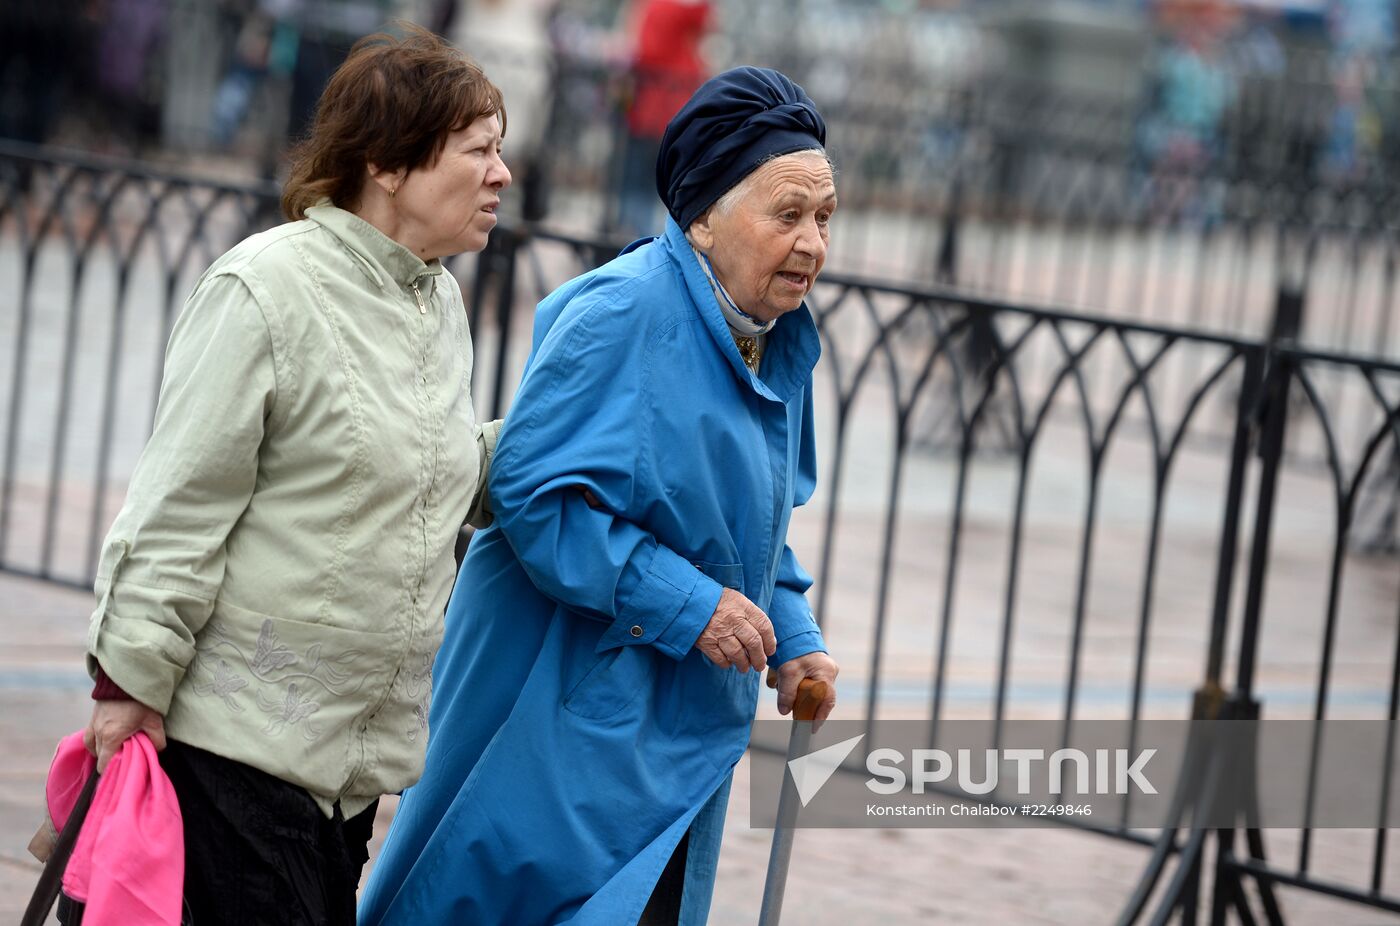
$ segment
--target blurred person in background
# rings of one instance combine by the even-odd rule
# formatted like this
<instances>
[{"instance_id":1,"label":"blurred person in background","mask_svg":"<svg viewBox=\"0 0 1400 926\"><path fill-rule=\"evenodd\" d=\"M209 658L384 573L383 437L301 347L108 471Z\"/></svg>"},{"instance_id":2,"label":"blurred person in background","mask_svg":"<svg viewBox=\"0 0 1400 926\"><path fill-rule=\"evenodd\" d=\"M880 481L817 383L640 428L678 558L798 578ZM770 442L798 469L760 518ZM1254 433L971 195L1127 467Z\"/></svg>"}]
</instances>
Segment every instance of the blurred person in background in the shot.
<instances>
[{"instance_id":1,"label":"blurred person in background","mask_svg":"<svg viewBox=\"0 0 1400 926\"><path fill-rule=\"evenodd\" d=\"M284 77L290 73L294 57L294 45L290 40L290 27L280 19L286 0L260 0L249 8L237 7L229 11L237 15L236 36L228 65L216 91L211 112L211 133L213 142L220 147L227 147L232 143L248 114L256 93L270 76Z\"/></svg>"},{"instance_id":2,"label":"blurred person in background","mask_svg":"<svg viewBox=\"0 0 1400 926\"><path fill-rule=\"evenodd\" d=\"M329 78L358 39L383 27L398 5L394 0L225 0L223 31L233 37L227 63L209 108L209 138L216 147L226 149L235 142L261 93L279 117L262 130L268 133L260 148L261 172L268 176L276 175L283 152L309 129L315 106Z\"/></svg>"},{"instance_id":3,"label":"blurred person in background","mask_svg":"<svg viewBox=\"0 0 1400 926\"><path fill-rule=\"evenodd\" d=\"M137 147L159 139L162 102L160 95L164 62L162 53L168 38L169 0L105 0L105 14L97 51L97 90L102 103L104 118L116 136Z\"/></svg>"},{"instance_id":4,"label":"blurred person in background","mask_svg":"<svg viewBox=\"0 0 1400 926\"><path fill-rule=\"evenodd\" d=\"M618 97L606 77L624 69L630 53L626 38L616 28L616 11L568 0L550 0L544 15L544 29L548 44L548 70L547 109L540 113L542 166L556 190L592 190L613 180L612 173L618 162L620 137ZM584 220L604 230L616 225L615 208L599 210L593 199L573 200L587 210ZM587 152L602 148L613 154L611 163L603 165L604 175L600 177ZM569 204L551 203L552 215L569 212ZM554 156L565 151L569 156Z\"/></svg>"},{"instance_id":5,"label":"blurred person in background","mask_svg":"<svg viewBox=\"0 0 1400 926\"><path fill-rule=\"evenodd\" d=\"M1396 31L1394 3L1389 0L1332 0L1328 8L1328 30L1332 42L1330 66L1333 92L1332 108L1326 131L1326 142L1321 166L1324 181L1341 185L1358 182L1381 167L1387 126L1395 123L1393 96L1391 77Z\"/></svg>"},{"instance_id":6,"label":"blurred person in background","mask_svg":"<svg viewBox=\"0 0 1400 926\"><path fill-rule=\"evenodd\" d=\"M1167 36L1166 44L1157 55L1154 74L1157 106L1147 126L1147 146L1155 167L1199 172L1212 164L1219 153L1221 121L1234 93L1233 79L1223 57L1224 35L1230 23L1230 15L1222 10L1222 0L1169 0L1158 8Z\"/></svg>"},{"instance_id":7,"label":"blurred person in background","mask_svg":"<svg viewBox=\"0 0 1400 926\"><path fill-rule=\"evenodd\" d=\"M451 29L449 36L459 47L472 50L488 71L506 99L512 101L511 143L507 157L520 194L511 198L517 213L526 220L540 220L546 212L544 159L551 153L544 149L545 118L550 110L552 56L547 26L550 0L475 0L462 4L446 21ZM576 144L578 139L570 139L568 144Z\"/></svg>"},{"instance_id":8,"label":"blurred person in background","mask_svg":"<svg viewBox=\"0 0 1400 926\"><path fill-rule=\"evenodd\" d=\"M662 218L652 181L660 142L668 123L708 74L700 47L713 21L713 10L708 0L641 0L633 10L630 30L635 36L630 67L630 93L626 112L622 155L619 162L620 180L619 224L624 235L635 237L657 233Z\"/></svg>"},{"instance_id":9,"label":"blurred person in background","mask_svg":"<svg viewBox=\"0 0 1400 926\"><path fill-rule=\"evenodd\" d=\"M307 141L295 152L282 206L290 222L247 239L216 260L199 280L171 334L155 426L103 548L87 650L96 703L86 738L101 771L126 739L141 731L154 742L183 814L186 901L196 924L350 924L379 796L413 784L422 769L433 663L455 570L453 543L464 520L483 526L489 518L484 487L499 423L477 424L470 392L472 349L460 290L440 259L485 247L509 173L499 156L506 116L499 92L474 63L434 35L411 27L404 39L376 35L361 41L329 82Z\"/></svg>"},{"instance_id":10,"label":"blurred person in background","mask_svg":"<svg viewBox=\"0 0 1400 926\"><path fill-rule=\"evenodd\" d=\"M836 670L804 594L812 582L786 541L792 511L811 497L817 476L811 377L821 346L805 300L824 264L837 195L821 116L802 89L774 70L738 67L704 84L670 123L652 174L669 214L663 237L640 240L611 262L564 285L539 304L530 358L500 441L490 487L497 522L472 540L449 608L446 640L435 670L429 753L423 779L405 794L361 900L364 926L453 923L696 926L707 920L734 768L746 750L765 665L776 670L779 710L787 714L804 677L830 684L818 720L834 708Z\"/></svg>"},{"instance_id":11,"label":"blurred person in background","mask_svg":"<svg viewBox=\"0 0 1400 926\"><path fill-rule=\"evenodd\" d=\"M1170 215L1209 216L1213 205L1202 200L1200 182L1204 174L1218 166L1223 150L1223 121L1236 96L1236 83L1224 56L1225 40L1237 20L1236 11L1223 0L1162 0L1156 6L1156 16L1166 38L1156 54L1150 77L1148 104L1138 128L1138 145L1152 176L1168 182L1155 188L1155 207Z\"/></svg>"},{"instance_id":12,"label":"blurred person in background","mask_svg":"<svg viewBox=\"0 0 1400 926\"><path fill-rule=\"evenodd\" d=\"M36 144L48 141L73 91L90 82L93 40L98 25L85 0L3 0L0 4L0 137Z\"/></svg>"},{"instance_id":13,"label":"blurred person in background","mask_svg":"<svg viewBox=\"0 0 1400 926\"><path fill-rule=\"evenodd\" d=\"M357 39L380 28L395 12L394 0L282 0L286 8L281 18L295 27L297 43L291 78L291 93L287 129L290 138L299 139L310 127L318 100L331 75L344 59Z\"/></svg>"}]
</instances>

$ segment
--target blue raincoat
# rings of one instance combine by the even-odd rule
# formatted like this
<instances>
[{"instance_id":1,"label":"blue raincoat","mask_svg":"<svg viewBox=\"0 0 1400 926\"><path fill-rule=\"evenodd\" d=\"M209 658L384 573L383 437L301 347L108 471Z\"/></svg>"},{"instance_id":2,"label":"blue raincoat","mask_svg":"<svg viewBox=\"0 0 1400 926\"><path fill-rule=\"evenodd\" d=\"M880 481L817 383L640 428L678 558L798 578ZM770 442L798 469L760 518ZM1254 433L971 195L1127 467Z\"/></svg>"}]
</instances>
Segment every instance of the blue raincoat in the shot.
<instances>
[{"instance_id":1,"label":"blue raincoat","mask_svg":"<svg viewBox=\"0 0 1400 926\"><path fill-rule=\"evenodd\" d=\"M810 377L821 347L806 305L781 317L768 337L759 376L746 369L708 282L679 227L668 218L666 236L636 245L611 262L562 286L539 305L530 360L491 467L490 488L497 523L474 538L448 609L446 637L435 668L429 745L423 779L406 793L361 901L362 924L634 924L681 837L690 829L681 923L702 925L707 919L732 771L747 746L761 675L718 668L692 647L727 587L738 589L771 617L779 644L772 664L825 648L804 595L811 582L785 541L792 508L811 497L816 478ZM591 489L601 507L591 508L579 488Z\"/></svg>"}]
</instances>

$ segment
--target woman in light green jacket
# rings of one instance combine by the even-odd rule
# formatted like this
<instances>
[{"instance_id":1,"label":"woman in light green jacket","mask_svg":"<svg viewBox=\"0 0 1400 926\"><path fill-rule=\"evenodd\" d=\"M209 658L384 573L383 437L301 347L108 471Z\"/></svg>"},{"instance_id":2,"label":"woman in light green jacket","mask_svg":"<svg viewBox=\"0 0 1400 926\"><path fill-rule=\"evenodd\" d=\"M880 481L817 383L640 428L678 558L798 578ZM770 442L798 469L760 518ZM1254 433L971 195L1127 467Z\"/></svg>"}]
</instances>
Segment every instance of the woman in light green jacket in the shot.
<instances>
[{"instance_id":1,"label":"woman in light green jacket","mask_svg":"<svg viewBox=\"0 0 1400 926\"><path fill-rule=\"evenodd\" d=\"M506 118L499 92L474 63L430 33L412 29L404 40L379 35L360 42L326 88L311 135L298 151L282 204L291 222L247 239L216 261L199 281L170 336L156 426L105 544L87 647L97 702L87 739L102 768L127 737L144 730L156 744L181 804L186 836L186 898L196 923L353 923L356 888L378 797L410 786L422 771L433 664L454 572L453 542L462 523L488 520L484 486L499 422L477 424L470 396L472 350L460 289L439 259L485 247L501 192L512 180L499 154Z\"/></svg>"}]
</instances>

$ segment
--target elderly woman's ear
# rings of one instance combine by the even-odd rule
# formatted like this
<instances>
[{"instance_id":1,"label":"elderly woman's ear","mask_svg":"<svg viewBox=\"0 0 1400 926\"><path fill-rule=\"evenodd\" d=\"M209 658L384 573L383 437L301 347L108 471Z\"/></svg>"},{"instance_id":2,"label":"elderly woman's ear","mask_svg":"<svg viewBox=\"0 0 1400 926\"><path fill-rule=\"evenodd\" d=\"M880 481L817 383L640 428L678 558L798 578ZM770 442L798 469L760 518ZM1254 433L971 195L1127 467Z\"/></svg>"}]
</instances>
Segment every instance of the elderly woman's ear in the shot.
<instances>
[{"instance_id":1,"label":"elderly woman's ear","mask_svg":"<svg viewBox=\"0 0 1400 926\"><path fill-rule=\"evenodd\" d=\"M691 223L687 231L687 236L694 246L702 251L709 252L715 243L715 233L711 221L715 211L713 205Z\"/></svg>"}]
</instances>

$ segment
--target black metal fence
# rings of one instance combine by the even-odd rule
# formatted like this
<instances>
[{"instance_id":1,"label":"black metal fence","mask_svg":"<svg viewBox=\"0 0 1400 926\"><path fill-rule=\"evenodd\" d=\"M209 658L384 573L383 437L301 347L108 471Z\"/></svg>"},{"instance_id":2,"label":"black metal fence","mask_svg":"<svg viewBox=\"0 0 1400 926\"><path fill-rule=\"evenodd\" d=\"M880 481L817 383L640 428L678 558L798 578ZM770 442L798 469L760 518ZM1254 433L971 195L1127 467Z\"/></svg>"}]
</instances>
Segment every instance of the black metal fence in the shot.
<instances>
[{"instance_id":1,"label":"black metal fence","mask_svg":"<svg viewBox=\"0 0 1400 926\"><path fill-rule=\"evenodd\" d=\"M825 348L816 381L821 491L795 518L790 540L819 580L812 597L832 649L843 664L843 697L874 724L897 717L954 718L1053 718L1068 728L1080 718L1142 718L1271 716L1388 718L1393 741L1400 693L1400 583L1395 567L1396 499L1400 481L1400 365L1372 358L1305 350L1289 339L1301 304L1295 290L1272 294L1273 341L996 300L950 284L909 287L829 274L810 298ZM266 185L221 185L124 164L0 144L0 569L79 587L91 583L99 544L151 424L165 339L180 302L207 263L246 234L275 222L276 189ZM1131 830L1110 820L1064 822L1150 849L1141 883L1123 901L1122 922L1192 914L1209 887L1214 921L1257 922L1310 921L1309 902L1323 895L1400 913L1400 889L1388 832L1270 831ZM448 264L463 284L477 348L474 392L482 412L504 413L528 349L532 304L556 286L614 253L613 244L533 227L501 228L486 251Z\"/></svg>"}]
</instances>

